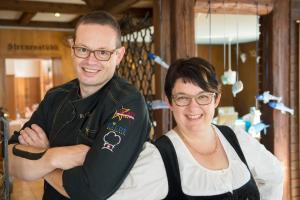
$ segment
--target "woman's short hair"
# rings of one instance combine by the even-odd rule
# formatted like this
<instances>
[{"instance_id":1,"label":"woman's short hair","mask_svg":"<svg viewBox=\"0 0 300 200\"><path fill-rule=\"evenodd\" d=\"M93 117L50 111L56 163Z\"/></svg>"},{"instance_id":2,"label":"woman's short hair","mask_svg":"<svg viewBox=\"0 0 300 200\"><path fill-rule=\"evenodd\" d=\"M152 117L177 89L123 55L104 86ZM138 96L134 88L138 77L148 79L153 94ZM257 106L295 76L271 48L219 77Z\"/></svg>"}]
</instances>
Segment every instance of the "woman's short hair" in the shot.
<instances>
[{"instance_id":1,"label":"woman's short hair","mask_svg":"<svg viewBox=\"0 0 300 200\"><path fill-rule=\"evenodd\" d=\"M189 82L194 84L198 86L202 89L207 92L213 92L217 95L221 93L221 85L216 76L215 69L209 62L204 59L197 57L192 57L194 58L180 59L176 60L175 62L171 64L167 72L165 80L165 85L164 87L165 93L170 103L172 102L172 91L174 87L175 83L178 79L182 79L185 82Z\"/></svg>"},{"instance_id":2,"label":"woman's short hair","mask_svg":"<svg viewBox=\"0 0 300 200\"><path fill-rule=\"evenodd\" d=\"M112 15L105 11L94 11L92 12L87 14L80 18L77 23L75 27L73 40L75 41L76 39L76 34L78 27L82 24L89 24L106 25L110 26L115 31L117 36L116 41L116 47L121 47L121 32L119 24L115 18Z\"/></svg>"}]
</instances>

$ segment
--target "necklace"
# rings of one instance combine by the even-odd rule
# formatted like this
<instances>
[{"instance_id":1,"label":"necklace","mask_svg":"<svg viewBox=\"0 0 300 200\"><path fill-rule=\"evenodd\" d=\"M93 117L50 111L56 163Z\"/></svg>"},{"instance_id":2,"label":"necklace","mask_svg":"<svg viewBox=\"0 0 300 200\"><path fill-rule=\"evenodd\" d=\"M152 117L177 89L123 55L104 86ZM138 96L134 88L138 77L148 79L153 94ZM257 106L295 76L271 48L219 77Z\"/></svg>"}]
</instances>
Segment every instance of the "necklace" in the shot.
<instances>
[{"instance_id":1,"label":"necklace","mask_svg":"<svg viewBox=\"0 0 300 200\"><path fill-rule=\"evenodd\" d=\"M176 127L175 130L182 139L185 144L193 151L198 153L199 154L203 156L209 156L217 152L219 144L217 135L214 129L213 130L215 138L215 142L214 149L212 151L208 152L201 152L195 147L193 147L187 139L184 133L181 131Z\"/></svg>"}]
</instances>

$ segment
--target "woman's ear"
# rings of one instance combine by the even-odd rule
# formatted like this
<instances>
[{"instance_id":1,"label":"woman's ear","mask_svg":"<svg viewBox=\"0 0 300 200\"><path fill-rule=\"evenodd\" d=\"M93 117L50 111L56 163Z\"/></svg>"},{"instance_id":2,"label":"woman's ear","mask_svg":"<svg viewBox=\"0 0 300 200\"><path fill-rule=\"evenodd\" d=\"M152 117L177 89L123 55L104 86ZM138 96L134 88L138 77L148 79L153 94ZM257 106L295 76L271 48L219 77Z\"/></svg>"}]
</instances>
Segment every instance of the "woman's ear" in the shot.
<instances>
[{"instance_id":1,"label":"woman's ear","mask_svg":"<svg viewBox=\"0 0 300 200\"><path fill-rule=\"evenodd\" d=\"M170 102L168 98L165 96L164 95L164 100L167 104L168 105L170 110L172 111L173 107L172 106L172 102Z\"/></svg>"}]
</instances>

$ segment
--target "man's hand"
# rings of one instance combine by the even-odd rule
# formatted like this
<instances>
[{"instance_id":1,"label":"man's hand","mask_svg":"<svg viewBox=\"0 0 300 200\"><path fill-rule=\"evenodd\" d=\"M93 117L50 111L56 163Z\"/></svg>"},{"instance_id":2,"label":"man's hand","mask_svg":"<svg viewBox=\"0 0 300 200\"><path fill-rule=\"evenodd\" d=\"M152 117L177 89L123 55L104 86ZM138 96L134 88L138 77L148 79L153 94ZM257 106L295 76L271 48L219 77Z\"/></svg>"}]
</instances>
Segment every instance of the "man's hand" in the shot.
<instances>
[{"instance_id":1,"label":"man's hand","mask_svg":"<svg viewBox=\"0 0 300 200\"><path fill-rule=\"evenodd\" d=\"M19 139L20 144L39 149L49 150L50 162L55 166L55 168L66 170L77 166L81 166L85 159L87 153L90 147L83 145L79 145L67 146L51 148L49 149L49 141L46 134L42 128L36 124L32 124L31 127L27 127L20 131L20 135L18 139Z\"/></svg>"},{"instance_id":2,"label":"man's hand","mask_svg":"<svg viewBox=\"0 0 300 200\"><path fill-rule=\"evenodd\" d=\"M32 124L31 127L32 128L27 127L24 129L20 131L20 135L18 139L20 143L20 144L30 146L44 149L48 149L49 147L49 141L43 129L36 124Z\"/></svg>"}]
</instances>

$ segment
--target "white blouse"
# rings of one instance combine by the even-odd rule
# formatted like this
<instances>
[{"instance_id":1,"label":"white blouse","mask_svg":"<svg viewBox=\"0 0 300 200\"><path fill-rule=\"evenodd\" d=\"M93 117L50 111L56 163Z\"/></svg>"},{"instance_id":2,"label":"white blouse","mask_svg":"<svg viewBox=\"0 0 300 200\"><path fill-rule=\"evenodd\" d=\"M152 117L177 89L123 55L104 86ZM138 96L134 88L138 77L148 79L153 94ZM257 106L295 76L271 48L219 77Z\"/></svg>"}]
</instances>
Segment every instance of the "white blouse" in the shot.
<instances>
[{"instance_id":1,"label":"white blouse","mask_svg":"<svg viewBox=\"0 0 300 200\"><path fill-rule=\"evenodd\" d=\"M233 148L220 131L214 126L216 132L227 155L229 162L228 168L220 170L210 170L200 165L194 158L181 139L173 129L166 134L172 142L175 148L178 160L182 187L184 193L191 196L207 196L220 194L232 191L242 186L250 180L250 174L246 165L242 162ZM143 150L133 168L117 192L108 199L113 200L130 200L134 199L145 200L157 200L165 198L168 192L168 183L163 161L157 148L152 144L147 142L144 146ZM280 162L262 145L255 139L242 130L234 130L253 176L257 184L260 194L262 200L281 200L283 193L283 171Z\"/></svg>"}]
</instances>

